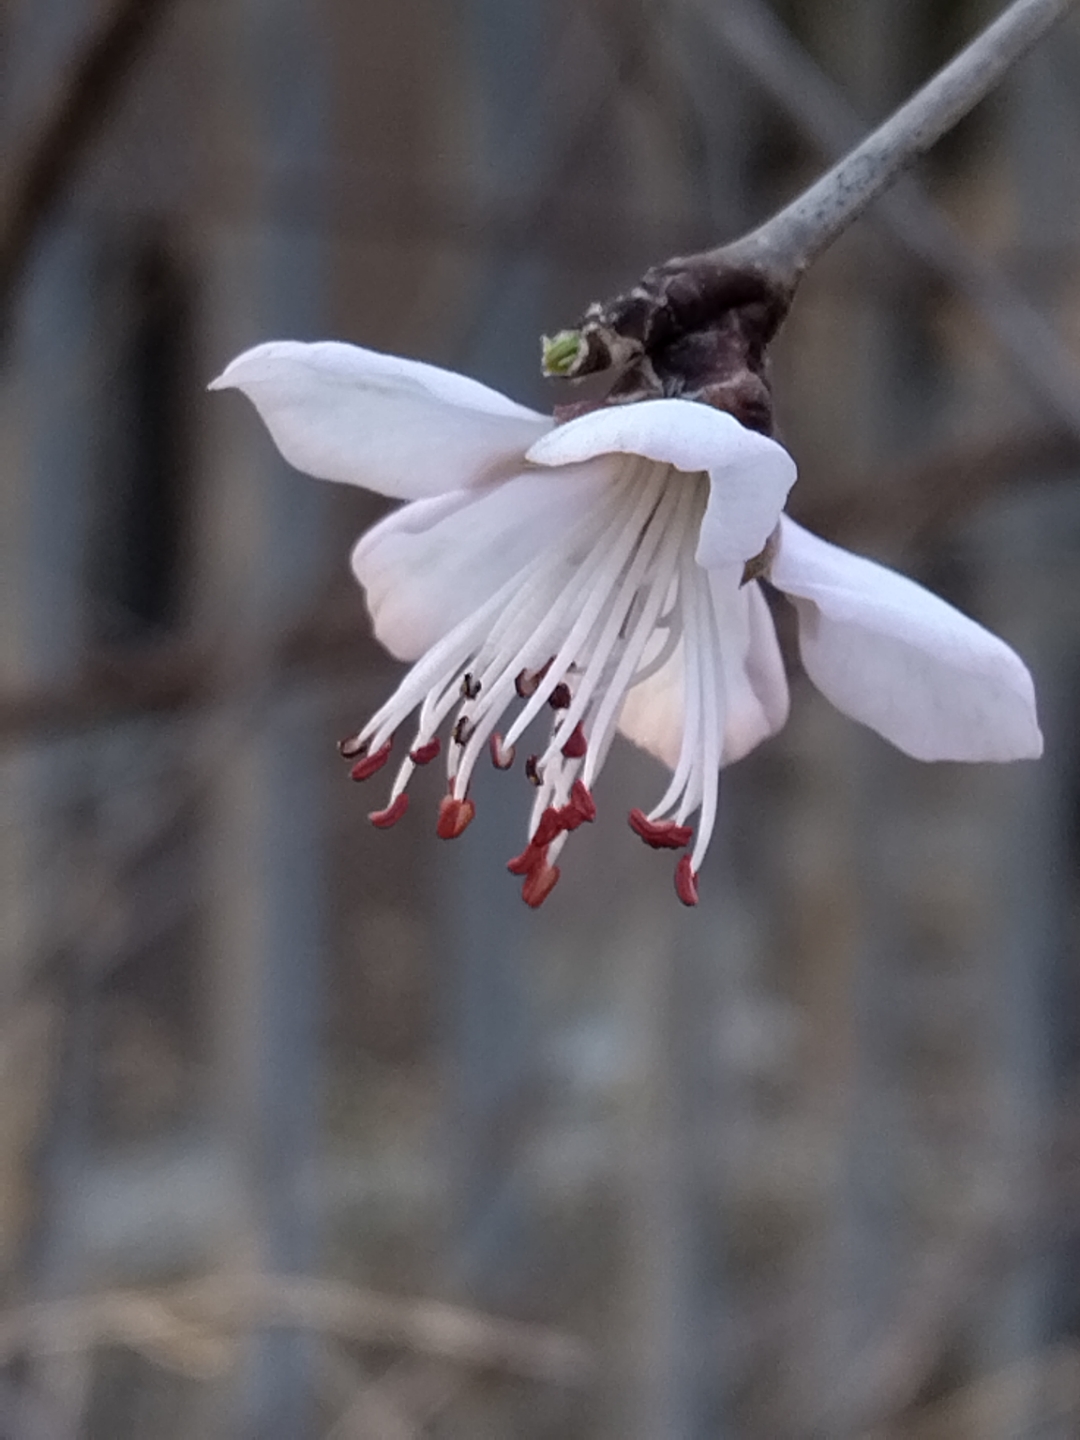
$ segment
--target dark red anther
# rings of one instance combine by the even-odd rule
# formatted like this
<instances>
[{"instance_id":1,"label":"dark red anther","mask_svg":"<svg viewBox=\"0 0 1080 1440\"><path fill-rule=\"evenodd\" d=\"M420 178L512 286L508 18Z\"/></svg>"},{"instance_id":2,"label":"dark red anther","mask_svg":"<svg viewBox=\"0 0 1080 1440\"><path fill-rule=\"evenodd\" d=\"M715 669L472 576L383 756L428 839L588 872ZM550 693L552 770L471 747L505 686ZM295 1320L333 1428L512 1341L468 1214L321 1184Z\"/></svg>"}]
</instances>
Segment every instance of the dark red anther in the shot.
<instances>
[{"instance_id":1,"label":"dark red anther","mask_svg":"<svg viewBox=\"0 0 1080 1440\"><path fill-rule=\"evenodd\" d=\"M364 781L383 767L389 758L392 747L392 738L387 740L380 749L372 753L367 754L354 765L350 773L353 781Z\"/></svg>"},{"instance_id":2,"label":"dark red anther","mask_svg":"<svg viewBox=\"0 0 1080 1440\"><path fill-rule=\"evenodd\" d=\"M530 755L526 760L524 769L526 777L532 784L538 787L543 783L543 778L538 764L539 756L535 755Z\"/></svg>"},{"instance_id":3,"label":"dark red anther","mask_svg":"<svg viewBox=\"0 0 1080 1440\"><path fill-rule=\"evenodd\" d=\"M475 728L474 722L467 716L461 714L455 723L452 733L453 742L462 747L467 743Z\"/></svg>"},{"instance_id":4,"label":"dark red anther","mask_svg":"<svg viewBox=\"0 0 1080 1440\"><path fill-rule=\"evenodd\" d=\"M563 808L573 808L583 822L591 822L596 819L597 808L590 791L582 780L578 778L572 784L568 806Z\"/></svg>"},{"instance_id":5,"label":"dark red anther","mask_svg":"<svg viewBox=\"0 0 1080 1440\"><path fill-rule=\"evenodd\" d=\"M361 739L358 734L341 740L338 744L339 754L346 759L353 759L366 753L368 742Z\"/></svg>"},{"instance_id":6,"label":"dark red anther","mask_svg":"<svg viewBox=\"0 0 1080 1440\"><path fill-rule=\"evenodd\" d=\"M532 837L530 842L533 846L545 848L560 834L564 827L562 821L561 811L554 807L548 806L541 815L537 828Z\"/></svg>"},{"instance_id":7,"label":"dark red anther","mask_svg":"<svg viewBox=\"0 0 1080 1440\"><path fill-rule=\"evenodd\" d=\"M685 906L694 906L698 904L699 898L697 879L697 874L691 869L691 858L689 854L684 854L678 861L675 874L675 888L679 899Z\"/></svg>"},{"instance_id":8,"label":"dark red anther","mask_svg":"<svg viewBox=\"0 0 1080 1440\"><path fill-rule=\"evenodd\" d=\"M560 874L560 869L545 862L528 873L523 881L522 896L526 904L536 909L547 897L558 881Z\"/></svg>"},{"instance_id":9,"label":"dark red anther","mask_svg":"<svg viewBox=\"0 0 1080 1440\"><path fill-rule=\"evenodd\" d=\"M681 849L688 844L693 834L692 827L678 825L673 821L650 821L640 809L635 808L630 811L628 819L631 827L637 835L654 849Z\"/></svg>"},{"instance_id":10,"label":"dark red anther","mask_svg":"<svg viewBox=\"0 0 1080 1440\"><path fill-rule=\"evenodd\" d=\"M579 722L563 746L561 752L566 759L580 759L587 753L587 743L581 722Z\"/></svg>"},{"instance_id":11,"label":"dark red anther","mask_svg":"<svg viewBox=\"0 0 1080 1440\"><path fill-rule=\"evenodd\" d=\"M481 690L481 682L468 673L463 676L461 683L460 692L463 698L470 700L477 698Z\"/></svg>"},{"instance_id":12,"label":"dark red anther","mask_svg":"<svg viewBox=\"0 0 1080 1440\"><path fill-rule=\"evenodd\" d=\"M439 755L441 750L440 737L436 736L427 742L410 751L410 759L418 766L427 765Z\"/></svg>"},{"instance_id":13,"label":"dark red anther","mask_svg":"<svg viewBox=\"0 0 1080 1440\"><path fill-rule=\"evenodd\" d=\"M460 799L451 795L445 795L440 803L436 832L439 837L445 839L454 839L462 834L474 817L475 813L475 803L469 799Z\"/></svg>"},{"instance_id":14,"label":"dark red anther","mask_svg":"<svg viewBox=\"0 0 1080 1440\"><path fill-rule=\"evenodd\" d=\"M531 841L521 854L507 862L507 868L510 873L519 876L526 876L546 863L546 847L536 845Z\"/></svg>"},{"instance_id":15,"label":"dark red anther","mask_svg":"<svg viewBox=\"0 0 1080 1440\"><path fill-rule=\"evenodd\" d=\"M504 770L509 769L513 764L515 756L515 746L503 747L502 736L494 731L489 738L489 746L492 762L497 769Z\"/></svg>"},{"instance_id":16,"label":"dark red anther","mask_svg":"<svg viewBox=\"0 0 1080 1440\"><path fill-rule=\"evenodd\" d=\"M408 794L404 791L386 808L379 811L370 812L368 817L371 823L378 828L390 828L404 815L408 807Z\"/></svg>"},{"instance_id":17,"label":"dark red anther","mask_svg":"<svg viewBox=\"0 0 1080 1440\"><path fill-rule=\"evenodd\" d=\"M571 706L572 698L570 689L566 682L559 682L553 689L548 699L548 703L554 710L566 710Z\"/></svg>"},{"instance_id":18,"label":"dark red anther","mask_svg":"<svg viewBox=\"0 0 1080 1440\"><path fill-rule=\"evenodd\" d=\"M546 674L554 658L552 656L539 670L531 671L526 668L521 670L515 679L515 688L519 698L526 699L531 697L536 691Z\"/></svg>"}]
</instances>

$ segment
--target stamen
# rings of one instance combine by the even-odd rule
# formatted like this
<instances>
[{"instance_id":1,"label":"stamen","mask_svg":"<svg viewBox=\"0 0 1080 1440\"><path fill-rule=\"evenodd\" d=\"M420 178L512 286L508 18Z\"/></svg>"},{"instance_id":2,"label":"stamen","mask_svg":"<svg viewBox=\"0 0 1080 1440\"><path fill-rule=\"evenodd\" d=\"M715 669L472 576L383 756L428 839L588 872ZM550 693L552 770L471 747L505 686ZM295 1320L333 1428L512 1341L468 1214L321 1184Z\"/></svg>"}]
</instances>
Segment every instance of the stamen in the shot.
<instances>
[{"instance_id":1,"label":"stamen","mask_svg":"<svg viewBox=\"0 0 1080 1440\"><path fill-rule=\"evenodd\" d=\"M436 832L440 839L455 839L461 835L475 816L475 804L470 798L460 799L451 795L445 795L440 803Z\"/></svg>"},{"instance_id":2,"label":"stamen","mask_svg":"<svg viewBox=\"0 0 1080 1440\"><path fill-rule=\"evenodd\" d=\"M528 756L525 763L525 774L527 779L534 785L538 787L543 784L543 778L538 766L539 757L536 754Z\"/></svg>"},{"instance_id":3,"label":"stamen","mask_svg":"<svg viewBox=\"0 0 1080 1440\"><path fill-rule=\"evenodd\" d=\"M339 754L346 759L353 759L366 753L368 743L358 734L342 740L338 743Z\"/></svg>"},{"instance_id":4,"label":"stamen","mask_svg":"<svg viewBox=\"0 0 1080 1440\"><path fill-rule=\"evenodd\" d=\"M462 714L455 723L452 733L452 737L455 744L464 747L468 741L474 728L474 722L468 717Z\"/></svg>"},{"instance_id":5,"label":"stamen","mask_svg":"<svg viewBox=\"0 0 1080 1440\"><path fill-rule=\"evenodd\" d=\"M493 765L500 770L507 770L513 765L515 754L514 746L504 747L501 735L497 732L493 732L489 738L489 748Z\"/></svg>"},{"instance_id":6,"label":"stamen","mask_svg":"<svg viewBox=\"0 0 1080 1440\"><path fill-rule=\"evenodd\" d=\"M507 862L507 871L517 876L526 876L545 863L546 855L546 847L538 846L530 841L525 850L518 856Z\"/></svg>"},{"instance_id":7,"label":"stamen","mask_svg":"<svg viewBox=\"0 0 1080 1440\"><path fill-rule=\"evenodd\" d=\"M533 908L539 907L550 893L560 878L560 871L558 867L544 863L526 875L522 889L522 897L527 905Z\"/></svg>"},{"instance_id":8,"label":"stamen","mask_svg":"<svg viewBox=\"0 0 1080 1440\"><path fill-rule=\"evenodd\" d=\"M415 765L422 766L437 758L441 751L441 742L439 737L435 736L429 741L417 747L409 752L410 758Z\"/></svg>"},{"instance_id":9,"label":"stamen","mask_svg":"<svg viewBox=\"0 0 1080 1440\"><path fill-rule=\"evenodd\" d=\"M569 708L572 698L570 687L564 681L557 683L548 698L548 703L554 710L565 710Z\"/></svg>"},{"instance_id":10,"label":"stamen","mask_svg":"<svg viewBox=\"0 0 1080 1440\"><path fill-rule=\"evenodd\" d=\"M597 812L596 804L588 788L581 779L577 777L572 784L569 803L581 817L584 822L589 823L595 820Z\"/></svg>"},{"instance_id":11,"label":"stamen","mask_svg":"<svg viewBox=\"0 0 1080 1440\"><path fill-rule=\"evenodd\" d=\"M521 670L515 677L515 688L519 698L526 699L534 695L540 684L546 676L554 657L550 658L539 670L531 671L526 668Z\"/></svg>"},{"instance_id":12,"label":"stamen","mask_svg":"<svg viewBox=\"0 0 1080 1440\"><path fill-rule=\"evenodd\" d=\"M390 756L392 747L392 736L375 752L365 755L358 763L354 765L350 773L353 781L363 781L371 777L386 764Z\"/></svg>"},{"instance_id":13,"label":"stamen","mask_svg":"<svg viewBox=\"0 0 1080 1440\"><path fill-rule=\"evenodd\" d=\"M579 721L567 741L562 747L561 752L563 756L569 759L579 759L585 756L587 749L587 743L581 722Z\"/></svg>"},{"instance_id":14,"label":"stamen","mask_svg":"<svg viewBox=\"0 0 1080 1440\"><path fill-rule=\"evenodd\" d=\"M696 906L699 901L697 875L691 867L691 857L685 853L680 859L676 868L675 877L675 888L679 899L685 906Z\"/></svg>"},{"instance_id":15,"label":"stamen","mask_svg":"<svg viewBox=\"0 0 1080 1440\"><path fill-rule=\"evenodd\" d=\"M550 806L543 812L538 826L531 838L530 844L537 847L544 848L554 840L563 828L560 810Z\"/></svg>"},{"instance_id":16,"label":"stamen","mask_svg":"<svg viewBox=\"0 0 1080 1440\"><path fill-rule=\"evenodd\" d=\"M463 677L461 682L460 691L461 696L469 701L475 699L479 696L481 689L481 682L473 677L472 673L466 673Z\"/></svg>"},{"instance_id":17,"label":"stamen","mask_svg":"<svg viewBox=\"0 0 1080 1440\"><path fill-rule=\"evenodd\" d=\"M368 817L371 823L378 828L384 829L392 827L407 811L409 800L407 793L402 792L384 810L370 812Z\"/></svg>"},{"instance_id":18,"label":"stamen","mask_svg":"<svg viewBox=\"0 0 1080 1440\"><path fill-rule=\"evenodd\" d=\"M673 820L651 821L638 807L629 811L629 823L634 832L651 847L655 849L683 849L693 837L693 830L690 826L677 825Z\"/></svg>"}]
</instances>

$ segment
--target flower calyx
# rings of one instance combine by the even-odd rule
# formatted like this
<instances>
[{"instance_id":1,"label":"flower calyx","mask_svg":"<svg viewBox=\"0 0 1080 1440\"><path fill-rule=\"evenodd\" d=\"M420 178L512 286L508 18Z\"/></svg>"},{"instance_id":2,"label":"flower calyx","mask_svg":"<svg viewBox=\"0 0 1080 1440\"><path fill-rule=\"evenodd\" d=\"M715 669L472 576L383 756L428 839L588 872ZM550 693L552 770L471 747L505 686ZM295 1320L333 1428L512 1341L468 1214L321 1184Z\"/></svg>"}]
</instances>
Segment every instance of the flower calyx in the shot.
<instances>
[{"instance_id":1,"label":"flower calyx","mask_svg":"<svg viewBox=\"0 0 1080 1440\"><path fill-rule=\"evenodd\" d=\"M608 301L590 305L577 328L544 340L544 372L560 378L574 379L606 371L618 372L605 403L615 404L662 397L698 400L732 414L744 425L765 435L772 432L772 396L767 374L767 349L789 308L793 288L752 263L730 261L719 251L669 261L648 271L632 289Z\"/></svg>"}]
</instances>

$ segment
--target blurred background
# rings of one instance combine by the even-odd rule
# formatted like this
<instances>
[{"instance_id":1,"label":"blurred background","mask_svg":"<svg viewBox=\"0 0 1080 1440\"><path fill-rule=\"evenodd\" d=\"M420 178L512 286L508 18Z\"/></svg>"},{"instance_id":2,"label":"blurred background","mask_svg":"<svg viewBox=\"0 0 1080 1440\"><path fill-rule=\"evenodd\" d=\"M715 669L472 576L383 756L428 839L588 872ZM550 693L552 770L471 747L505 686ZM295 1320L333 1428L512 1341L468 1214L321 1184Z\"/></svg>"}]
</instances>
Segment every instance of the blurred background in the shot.
<instances>
[{"instance_id":1,"label":"blurred background","mask_svg":"<svg viewBox=\"0 0 1080 1440\"><path fill-rule=\"evenodd\" d=\"M372 640L347 553L386 503L290 473L244 400L203 389L235 352L262 339L337 337L454 367L543 409L567 397L538 378L539 340L667 256L736 236L797 191L865 120L879 119L1000 6L981 0L6 0L0 6L0 886L3 920L0 1026L0 1435L17 1440L594 1440L1067 1440L1080 1432L1080 758L1076 726L1080 652L1080 23L1073 15L921 167L916 182L853 229L807 279L773 357L780 430L802 469L793 509L808 525L911 572L1011 640L1036 672L1048 754L1017 767L919 766L834 711L798 678L785 733L729 772L696 912L676 903L669 864L639 843L621 817L663 788L660 767L622 744L598 788L600 821L572 845L558 891L534 914L503 865L523 842L525 801L513 781L482 775L478 821L452 846L433 837L439 777L421 774L407 822L378 833L336 754L400 674Z\"/></svg>"}]
</instances>

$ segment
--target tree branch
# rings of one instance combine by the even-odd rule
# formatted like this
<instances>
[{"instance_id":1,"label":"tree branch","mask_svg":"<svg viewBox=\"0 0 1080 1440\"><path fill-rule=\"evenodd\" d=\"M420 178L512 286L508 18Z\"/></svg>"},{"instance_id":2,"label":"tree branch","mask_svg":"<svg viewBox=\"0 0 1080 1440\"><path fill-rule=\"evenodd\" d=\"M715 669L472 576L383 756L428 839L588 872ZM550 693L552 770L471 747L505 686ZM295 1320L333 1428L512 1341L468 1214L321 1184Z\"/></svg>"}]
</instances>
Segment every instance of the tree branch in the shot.
<instances>
[{"instance_id":1,"label":"tree branch","mask_svg":"<svg viewBox=\"0 0 1080 1440\"><path fill-rule=\"evenodd\" d=\"M10 161L0 193L0 325L7 316L12 295L35 238L107 118L138 51L165 10L169 0L111 0L76 53L58 77L28 139Z\"/></svg>"},{"instance_id":2,"label":"tree branch","mask_svg":"<svg viewBox=\"0 0 1080 1440\"><path fill-rule=\"evenodd\" d=\"M718 251L728 264L745 263L764 266L776 281L793 286L809 264L919 157L926 152L996 86L1011 67L1071 8L1075 0L1014 0L1005 12L876 130L800 196L750 235Z\"/></svg>"},{"instance_id":3,"label":"tree branch","mask_svg":"<svg viewBox=\"0 0 1080 1440\"><path fill-rule=\"evenodd\" d=\"M962 295L984 321L1046 412L1080 438L1080 369L1074 356L1045 317L992 262L971 251L955 225L912 177L901 177L892 192L881 197L876 211L903 246ZM684 0L711 32L822 151L836 153L853 143L864 127L841 91L797 42L765 0L727 0L719 7L710 0Z\"/></svg>"}]
</instances>

